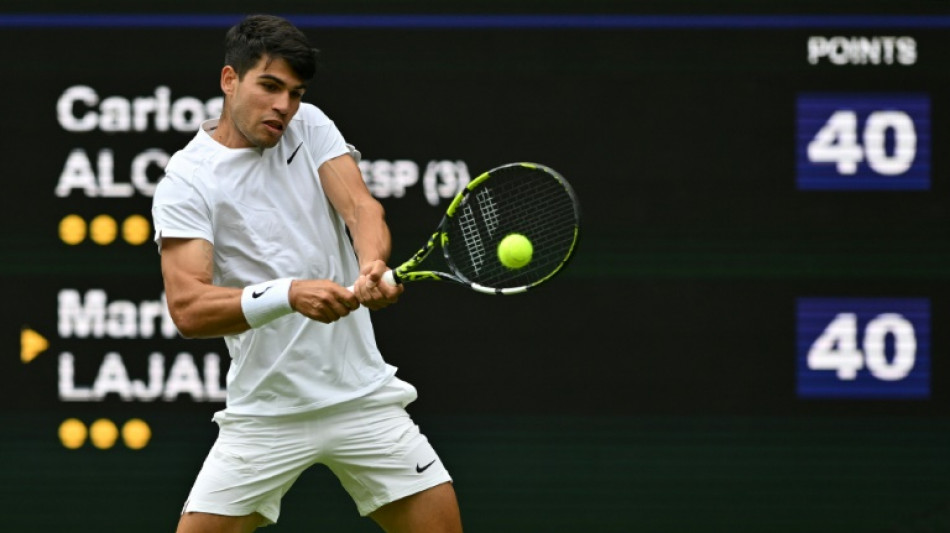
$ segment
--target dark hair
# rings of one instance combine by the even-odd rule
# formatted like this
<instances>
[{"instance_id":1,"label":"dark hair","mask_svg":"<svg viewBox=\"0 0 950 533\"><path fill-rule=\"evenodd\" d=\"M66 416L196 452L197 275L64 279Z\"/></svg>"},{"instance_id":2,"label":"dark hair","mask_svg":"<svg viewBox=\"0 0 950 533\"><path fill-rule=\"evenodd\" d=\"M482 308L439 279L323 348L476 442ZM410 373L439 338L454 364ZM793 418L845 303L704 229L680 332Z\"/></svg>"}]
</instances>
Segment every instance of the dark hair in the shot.
<instances>
[{"instance_id":1,"label":"dark hair","mask_svg":"<svg viewBox=\"0 0 950 533\"><path fill-rule=\"evenodd\" d=\"M316 62L317 50L312 47L306 35L287 20L280 17L269 15L250 15L228 30L225 39L225 64L231 66L241 78L266 55L270 59L283 58L297 75L304 81L312 79L316 71Z\"/></svg>"}]
</instances>

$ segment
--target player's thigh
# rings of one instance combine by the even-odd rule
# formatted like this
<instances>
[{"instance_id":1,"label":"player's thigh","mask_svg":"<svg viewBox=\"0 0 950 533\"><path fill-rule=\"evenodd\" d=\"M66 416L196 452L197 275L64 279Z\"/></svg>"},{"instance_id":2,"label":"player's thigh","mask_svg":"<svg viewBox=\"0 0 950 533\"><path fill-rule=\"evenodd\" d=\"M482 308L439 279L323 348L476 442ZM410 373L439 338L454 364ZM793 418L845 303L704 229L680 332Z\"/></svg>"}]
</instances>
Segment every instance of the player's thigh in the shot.
<instances>
[{"instance_id":1,"label":"player's thigh","mask_svg":"<svg viewBox=\"0 0 950 533\"><path fill-rule=\"evenodd\" d=\"M176 533L249 533L255 530L263 521L263 517L257 513L244 516L227 516L198 512L190 512L182 515L180 519Z\"/></svg>"},{"instance_id":2,"label":"player's thigh","mask_svg":"<svg viewBox=\"0 0 950 533\"><path fill-rule=\"evenodd\" d=\"M353 499L361 515L366 516L385 505L449 481L451 477L429 441L400 404L377 404L363 401L362 408L342 413L330 423L334 429L333 446L322 456L322 462L330 468Z\"/></svg>"},{"instance_id":3,"label":"player's thigh","mask_svg":"<svg viewBox=\"0 0 950 533\"><path fill-rule=\"evenodd\" d=\"M447 482L425 490L382 506L369 515L388 533L462 533L462 527L458 503L452 483Z\"/></svg>"}]
</instances>

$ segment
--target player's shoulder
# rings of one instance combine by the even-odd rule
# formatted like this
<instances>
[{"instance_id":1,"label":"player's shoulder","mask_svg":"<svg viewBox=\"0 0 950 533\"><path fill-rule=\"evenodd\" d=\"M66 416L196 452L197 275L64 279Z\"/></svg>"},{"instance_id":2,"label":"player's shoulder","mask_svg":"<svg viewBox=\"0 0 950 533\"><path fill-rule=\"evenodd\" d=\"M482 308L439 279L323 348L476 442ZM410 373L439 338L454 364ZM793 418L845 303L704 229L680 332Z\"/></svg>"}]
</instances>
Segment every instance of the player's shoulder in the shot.
<instances>
[{"instance_id":1,"label":"player's shoulder","mask_svg":"<svg viewBox=\"0 0 950 533\"><path fill-rule=\"evenodd\" d=\"M191 179L202 174L202 170L211 166L221 153L220 147L215 144L205 132L199 131L186 146L174 153L170 158L166 166L166 174L174 175L187 180Z\"/></svg>"},{"instance_id":2,"label":"player's shoulder","mask_svg":"<svg viewBox=\"0 0 950 533\"><path fill-rule=\"evenodd\" d=\"M303 102L300 106L291 123L296 123L304 127L318 127L334 123L325 112L314 104Z\"/></svg>"}]
</instances>

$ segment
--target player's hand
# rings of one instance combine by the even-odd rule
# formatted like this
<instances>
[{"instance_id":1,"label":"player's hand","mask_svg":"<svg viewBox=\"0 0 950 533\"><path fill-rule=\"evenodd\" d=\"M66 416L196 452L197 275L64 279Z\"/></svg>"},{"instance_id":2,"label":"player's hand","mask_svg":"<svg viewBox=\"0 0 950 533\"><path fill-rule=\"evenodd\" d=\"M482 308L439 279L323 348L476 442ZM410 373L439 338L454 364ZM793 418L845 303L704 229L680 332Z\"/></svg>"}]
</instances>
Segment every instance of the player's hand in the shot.
<instances>
[{"instance_id":1,"label":"player's hand","mask_svg":"<svg viewBox=\"0 0 950 533\"><path fill-rule=\"evenodd\" d=\"M331 323L347 315L360 307L360 301L354 294L345 288L329 280L294 280L291 285L289 296L291 306L295 311L304 315L313 320L325 323Z\"/></svg>"},{"instance_id":2,"label":"player's hand","mask_svg":"<svg viewBox=\"0 0 950 533\"><path fill-rule=\"evenodd\" d=\"M383 261L377 260L363 266L359 276L354 285L353 291L361 304L372 310L378 310L397 302L404 289L402 285L391 286L382 279L383 274L389 269Z\"/></svg>"}]
</instances>

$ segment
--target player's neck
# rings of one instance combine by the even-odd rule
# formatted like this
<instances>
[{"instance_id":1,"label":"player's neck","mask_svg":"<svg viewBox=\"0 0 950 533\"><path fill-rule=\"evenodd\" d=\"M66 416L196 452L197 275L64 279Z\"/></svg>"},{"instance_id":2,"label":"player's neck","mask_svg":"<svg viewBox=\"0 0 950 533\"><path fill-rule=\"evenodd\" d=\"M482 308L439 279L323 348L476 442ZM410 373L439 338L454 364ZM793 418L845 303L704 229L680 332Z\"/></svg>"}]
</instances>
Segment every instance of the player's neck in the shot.
<instances>
[{"instance_id":1,"label":"player's neck","mask_svg":"<svg viewBox=\"0 0 950 533\"><path fill-rule=\"evenodd\" d=\"M224 146L232 149L251 148L253 147L236 127L230 117L229 112L223 111L216 128L211 132L211 136L215 141Z\"/></svg>"}]
</instances>

